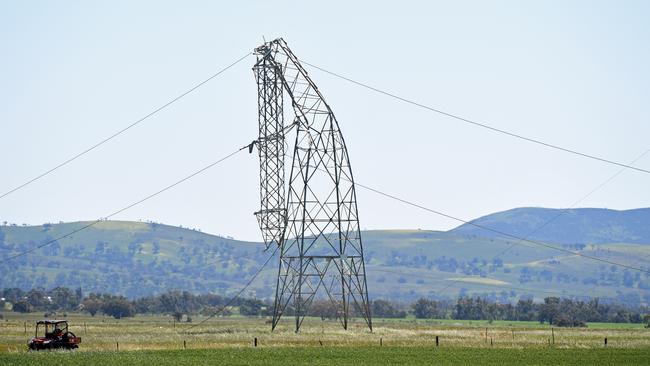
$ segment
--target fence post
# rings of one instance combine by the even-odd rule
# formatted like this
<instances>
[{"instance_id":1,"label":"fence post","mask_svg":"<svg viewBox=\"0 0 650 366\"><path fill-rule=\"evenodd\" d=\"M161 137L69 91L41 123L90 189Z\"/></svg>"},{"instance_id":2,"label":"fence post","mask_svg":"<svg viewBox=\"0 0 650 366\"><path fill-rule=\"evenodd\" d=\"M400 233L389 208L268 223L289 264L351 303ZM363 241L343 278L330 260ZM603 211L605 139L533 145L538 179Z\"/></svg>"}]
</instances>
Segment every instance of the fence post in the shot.
<instances>
[{"instance_id":1,"label":"fence post","mask_svg":"<svg viewBox=\"0 0 650 366\"><path fill-rule=\"evenodd\" d=\"M186 340L184 340L183 343L183 349L186 349Z\"/></svg>"},{"instance_id":2,"label":"fence post","mask_svg":"<svg viewBox=\"0 0 650 366\"><path fill-rule=\"evenodd\" d=\"M553 327L551 328L552 332L552 343L554 346L554 329Z\"/></svg>"},{"instance_id":3,"label":"fence post","mask_svg":"<svg viewBox=\"0 0 650 366\"><path fill-rule=\"evenodd\" d=\"M116 350L119 351L119 342L116 342Z\"/></svg>"},{"instance_id":4,"label":"fence post","mask_svg":"<svg viewBox=\"0 0 650 366\"><path fill-rule=\"evenodd\" d=\"M26 328L26 322L24 322L24 334L27 334L27 328L26 330L27 326Z\"/></svg>"},{"instance_id":5,"label":"fence post","mask_svg":"<svg viewBox=\"0 0 650 366\"><path fill-rule=\"evenodd\" d=\"M256 336L254 339L254 347L257 347L258 345L258 340Z\"/></svg>"},{"instance_id":6,"label":"fence post","mask_svg":"<svg viewBox=\"0 0 650 366\"><path fill-rule=\"evenodd\" d=\"M87 335L87 326L85 321L84 324L84 335Z\"/></svg>"},{"instance_id":7,"label":"fence post","mask_svg":"<svg viewBox=\"0 0 650 366\"><path fill-rule=\"evenodd\" d=\"M380 347L384 346L383 345L383 338L380 337Z\"/></svg>"},{"instance_id":8,"label":"fence post","mask_svg":"<svg viewBox=\"0 0 650 366\"><path fill-rule=\"evenodd\" d=\"M439 345L439 336L436 336L435 341L436 343L436 347L440 346Z\"/></svg>"},{"instance_id":9,"label":"fence post","mask_svg":"<svg viewBox=\"0 0 650 366\"><path fill-rule=\"evenodd\" d=\"M607 347L607 343L608 343L607 337L605 337L604 340L604 346Z\"/></svg>"},{"instance_id":10,"label":"fence post","mask_svg":"<svg viewBox=\"0 0 650 366\"><path fill-rule=\"evenodd\" d=\"M487 344L488 336L488 329L486 326L485 331L485 341Z\"/></svg>"}]
</instances>

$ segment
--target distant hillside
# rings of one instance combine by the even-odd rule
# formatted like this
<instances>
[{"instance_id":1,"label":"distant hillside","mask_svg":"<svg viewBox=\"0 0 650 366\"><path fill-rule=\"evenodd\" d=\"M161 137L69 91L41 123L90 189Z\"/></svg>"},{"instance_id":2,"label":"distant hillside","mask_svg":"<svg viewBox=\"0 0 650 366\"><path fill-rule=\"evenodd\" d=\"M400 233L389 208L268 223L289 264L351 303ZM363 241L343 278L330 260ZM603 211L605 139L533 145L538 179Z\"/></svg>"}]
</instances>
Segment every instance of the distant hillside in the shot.
<instances>
[{"instance_id":1,"label":"distant hillside","mask_svg":"<svg viewBox=\"0 0 650 366\"><path fill-rule=\"evenodd\" d=\"M517 208L510 210L492 214L473 220L472 223L491 228L525 238L564 244L589 244L622 243L650 244L650 208L645 208L621 211L595 208L583 208L566 210L542 208ZM496 233L467 224L463 224L450 232L461 235L473 235L483 237L499 237ZM537 229L550 220L552 221L536 232Z\"/></svg>"},{"instance_id":2,"label":"distant hillside","mask_svg":"<svg viewBox=\"0 0 650 366\"><path fill-rule=\"evenodd\" d=\"M475 294L499 301L515 301L522 296L540 298L552 295L606 297L633 305L650 302L650 275L605 264L528 243L480 235L474 231L462 227L449 232L414 230L366 231L362 233L370 297L404 301L411 301L423 296L431 298L452 298L462 294ZM12 260L0 262L0 288L13 287L23 288L64 286L72 288L82 287L84 292L109 292L135 297L161 293L169 289L181 289L199 293L210 292L228 296L235 293L249 280L270 254L261 243L245 242L167 225L137 222L105 221L46 247ZM552 237L555 245L586 254L650 270L650 245L633 225L626 225L625 229L613 230L612 225L602 228L583 222L579 235L568 229L564 232L572 239L564 239L558 234ZM88 223L78 222L35 226L0 226L0 259L28 250L83 226ZM538 209L520 209L479 219L483 224L524 235L525 230L557 211L539 209L548 216L528 214L518 219L515 212L538 212ZM273 259L244 295L271 299L275 290L278 259ZM600 244L573 244L583 241L585 236ZM558 221L569 227L576 227L577 218L572 221ZM595 234L588 234L585 227L592 227ZM545 239L552 233L547 227ZM607 243L605 238L617 239Z\"/></svg>"},{"instance_id":3,"label":"distant hillside","mask_svg":"<svg viewBox=\"0 0 650 366\"><path fill-rule=\"evenodd\" d=\"M188 229L153 223L105 221L25 256L0 264L0 287L18 287L27 288L35 286L49 287L63 285L70 287L81 287L88 292L112 292L135 296L157 293L165 289L182 288L197 292L224 292L237 286L242 280L255 271L267 255L259 250L263 245L211 235ZM23 252L40 244L64 235L88 224L88 222L45 224L41 226L0 226L0 252L4 256L17 252Z\"/></svg>"}]
</instances>

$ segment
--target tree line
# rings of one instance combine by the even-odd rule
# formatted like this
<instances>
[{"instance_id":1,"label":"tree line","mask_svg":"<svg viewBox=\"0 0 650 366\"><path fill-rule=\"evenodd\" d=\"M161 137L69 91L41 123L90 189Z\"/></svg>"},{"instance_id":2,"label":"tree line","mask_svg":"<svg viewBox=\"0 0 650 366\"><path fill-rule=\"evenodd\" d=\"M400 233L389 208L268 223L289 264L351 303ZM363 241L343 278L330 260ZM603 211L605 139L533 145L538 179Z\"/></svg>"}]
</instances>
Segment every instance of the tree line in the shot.
<instances>
[{"instance_id":1,"label":"tree line","mask_svg":"<svg viewBox=\"0 0 650 366\"><path fill-rule=\"evenodd\" d=\"M4 310L26 313L43 311L45 316L60 315L75 311L88 313L92 316L100 314L116 318L131 317L137 314L167 314L178 320L191 321L191 316L197 314L227 316L236 313L246 316L272 316L272 302L251 298L239 298L233 301L217 294L194 294L187 291L171 290L158 295L129 299L121 295L92 293L84 295L81 288L56 287L50 290L39 288L26 291L16 288L5 288L0 293L0 305ZM650 323L650 307L631 308L624 305L594 299L586 301L555 297L547 297L541 302L536 302L531 299L520 299L516 304L495 302L484 298L463 296L455 300L433 300L421 298L412 303L399 303L378 299L370 302L372 316L379 318L399 318L414 317L418 319L433 319L533 321L561 326L585 326L586 322ZM314 300L307 315L327 320L341 318L340 305L328 300ZM289 306L284 315L293 315L293 309Z\"/></svg>"},{"instance_id":2,"label":"tree line","mask_svg":"<svg viewBox=\"0 0 650 366\"><path fill-rule=\"evenodd\" d=\"M576 327L586 326L586 322L639 323L650 323L650 308L646 307L633 308L620 304L602 301L597 298L586 301L555 297L545 297L542 302L535 302L531 299L520 299L515 304L494 302L478 297L461 297L454 301L439 301L424 299L417 300L412 306L415 318L446 318L464 320L484 320L493 321L497 320L516 321L537 321L554 325Z\"/></svg>"}]
</instances>

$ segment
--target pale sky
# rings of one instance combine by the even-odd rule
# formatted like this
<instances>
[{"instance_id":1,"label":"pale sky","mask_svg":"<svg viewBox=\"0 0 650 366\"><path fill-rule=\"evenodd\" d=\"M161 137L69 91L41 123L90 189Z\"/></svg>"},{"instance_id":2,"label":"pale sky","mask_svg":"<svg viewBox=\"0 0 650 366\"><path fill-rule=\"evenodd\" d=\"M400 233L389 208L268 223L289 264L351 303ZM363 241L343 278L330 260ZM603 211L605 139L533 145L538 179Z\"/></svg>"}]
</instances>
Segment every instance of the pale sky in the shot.
<instances>
[{"instance_id":1,"label":"pale sky","mask_svg":"<svg viewBox=\"0 0 650 366\"><path fill-rule=\"evenodd\" d=\"M282 36L298 57L330 70L442 110L523 135L628 164L650 147L650 21L650 5L644 1L565 1L341 2L59 1L42 2L0 1L0 120L0 195L139 119L267 40ZM417 203L466 219L521 206L566 207L614 174L619 168L531 144L462 123L382 96L307 68L336 115L344 135L357 181ZM138 126L56 172L0 200L0 221L31 224L98 219L138 200L250 142L257 134L257 104L252 56L219 77ZM241 153L223 164L115 218L125 220L152 220L250 240L261 240L253 212L259 208L257 154ZM459 224L358 189L361 228L368 229L414 228L446 230ZM650 175L628 170L580 205L624 209L650 206ZM634 165L650 170L649 153Z\"/></svg>"}]
</instances>

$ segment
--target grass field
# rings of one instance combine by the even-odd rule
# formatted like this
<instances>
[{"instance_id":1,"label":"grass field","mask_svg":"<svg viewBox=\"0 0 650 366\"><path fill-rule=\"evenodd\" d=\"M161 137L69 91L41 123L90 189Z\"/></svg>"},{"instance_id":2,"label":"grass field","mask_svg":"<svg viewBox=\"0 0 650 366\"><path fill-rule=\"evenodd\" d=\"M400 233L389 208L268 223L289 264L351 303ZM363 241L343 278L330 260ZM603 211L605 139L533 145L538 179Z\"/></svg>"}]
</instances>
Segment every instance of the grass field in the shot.
<instances>
[{"instance_id":1,"label":"grass field","mask_svg":"<svg viewBox=\"0 0 650 366\"><path fill-rule=\"evenodd\" d=\"M42 365L46 364L103 365L282 365L376 365L380 364L393 365L453 365L457 364L476 365L494 365L515 364L538 365L596 365L628 364L633 365L646 364L650 358L650 349L601 349L597 350L543 349L526 350L518 349L501 350L495 349L399 347L378 347L322 347L236 348L209 350L157 350L116 352L112 351L77 352L58 352L23 354L0 354L0 363L4 365Z\"/></svg>"},{"instance_id":2,"label":"grass field","mask_svg":"<svg viewBox=\"0 0 650 366\"><path fill-rule=\"evenodd\" d=\"M74 352L27 352L26 342L33 334L34 322L43 314L27 314L5 313L0 325L0 365L41 365L45 362L59 364L150 365L185 364L316 364L429 364L433 362L441 364L518 364L648 364L650 359L650 331L637 324L592 324L587 328L553 328L534 322L496 322L441 320L376 320L373 334L369 332L361 322L353 322L348 331L343 330L339 323L307 318L300 334L294 333L289 318L272 334L266 320L236 317L213 319L190 329L204 318L195 316L194 323L173 323L168 316L146 316L117 320L102 316L92 317L75 314L68 316L71 331L82 338L81 348ZM258 338L258 348L253 346L254 338ZM604 338L608 338L608 346L604 346ZM434 343L437 335L439 346Z\"/></svg>"}]
</instances>

